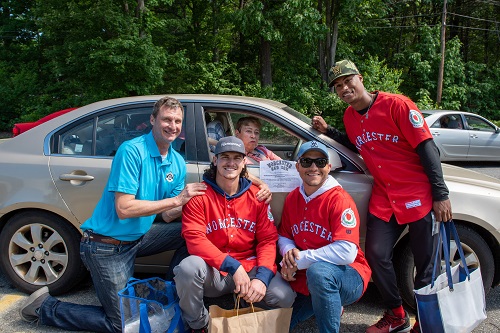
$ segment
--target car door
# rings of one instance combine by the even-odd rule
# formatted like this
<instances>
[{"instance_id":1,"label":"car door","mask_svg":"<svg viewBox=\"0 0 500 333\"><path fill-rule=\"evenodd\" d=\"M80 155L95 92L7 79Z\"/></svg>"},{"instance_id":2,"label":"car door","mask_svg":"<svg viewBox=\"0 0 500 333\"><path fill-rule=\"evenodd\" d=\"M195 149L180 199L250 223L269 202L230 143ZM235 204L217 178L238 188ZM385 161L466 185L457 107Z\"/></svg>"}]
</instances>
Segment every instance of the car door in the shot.
<instances>
[{"instance_id":1,"label":"car door","mask_svg":"<svg viewBox=\"0 0 500 333\"><path fill-rule=\"evenodd\" d=\"M469 134L463 125L463 120L459 114L444 114L430 127L431 133L436 143L440 150L442 159L457 159L466 160L468 155L470 140Z\"/></svg>"},{"instance_id":2,"label":"car door","mask_svg":"<svg viewBox=\"0 0 500 333\"><path fill-rule=\"evenodd\" d=\"M470 146L467 158L469 160L500 160L500 133L498 133L493 125L481 118L473 115L465 115L470 141Z\"/></svg>"},{"instance_id":3,"label":"car door","mask_svg":"<svg viewBox=\"0 0 500 333\"><path fill-rule=\"evenodd\" d=\"M49 166L52 177L60 195L70 210L81 224L90 217L101 195L108 178L112 160L117 148L122 142L149 132L151 128L149 118L154 104L150 102L135 105L119 106L97 113L68 124L53 134L51 155L49 161ZM181 135L171 145L185 158L187 165L187 177L186 182L199 182L199 171L197 163L190 163L190 157L196 149L194 144L194 126L184 126ZM189 125L192 115L192 104L186 104L184 122Z\"/></svg>"}]
</instances>

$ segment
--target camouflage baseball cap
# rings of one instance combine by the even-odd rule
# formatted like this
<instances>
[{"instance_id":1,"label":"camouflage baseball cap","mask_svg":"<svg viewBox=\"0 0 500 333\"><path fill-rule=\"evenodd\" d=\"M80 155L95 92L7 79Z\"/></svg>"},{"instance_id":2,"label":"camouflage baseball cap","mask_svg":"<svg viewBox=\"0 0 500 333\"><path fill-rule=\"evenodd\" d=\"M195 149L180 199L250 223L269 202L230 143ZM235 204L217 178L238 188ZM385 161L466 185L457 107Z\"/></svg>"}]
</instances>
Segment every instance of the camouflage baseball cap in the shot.
<instances>
[{"instance_id":1,"label":"camouflage baseball cap","mask_svg":"<svg viewBox=\"0 0 500 333\"><path fill-rule=\"evenodd\" d=\"M349 60L342 60L337 62L336 62L334 66L329 70L328 76L329 82L328 86L331 87L333 86L333 82L338 78L344 76L356 74L360 74L360 73L355 64Z\"/></svg>"}]
</instances>

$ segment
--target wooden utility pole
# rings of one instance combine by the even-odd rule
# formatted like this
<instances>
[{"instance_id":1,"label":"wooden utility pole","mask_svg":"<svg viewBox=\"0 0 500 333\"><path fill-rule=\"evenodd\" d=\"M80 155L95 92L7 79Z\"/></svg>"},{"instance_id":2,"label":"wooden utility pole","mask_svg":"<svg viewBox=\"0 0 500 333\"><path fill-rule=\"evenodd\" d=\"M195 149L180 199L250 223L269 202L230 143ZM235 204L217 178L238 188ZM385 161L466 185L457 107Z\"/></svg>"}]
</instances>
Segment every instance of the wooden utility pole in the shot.
<instances>
[{"instance_id":1,"label":"wooden utility pole","mask_svg":"<svg viewBox=\"0 0 500 333\"><path fill-rule=\"evenodd\" d=\"M445 52L445 47L446 25L447 4L447 0L444 0L443 5L442 21L441 34L441 58L438 77L437 88L437 92L436 103L439 105L441 102L442 96L443 80L444 74Z\"/></svg>"}]
</instances>

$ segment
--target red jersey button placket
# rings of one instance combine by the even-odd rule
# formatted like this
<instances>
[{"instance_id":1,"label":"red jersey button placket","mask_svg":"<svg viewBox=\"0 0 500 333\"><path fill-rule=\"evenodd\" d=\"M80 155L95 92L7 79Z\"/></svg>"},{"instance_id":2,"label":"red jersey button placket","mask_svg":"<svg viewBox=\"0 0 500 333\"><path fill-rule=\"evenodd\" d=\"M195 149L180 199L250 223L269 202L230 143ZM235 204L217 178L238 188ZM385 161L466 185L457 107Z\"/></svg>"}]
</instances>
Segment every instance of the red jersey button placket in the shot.
<instances>
[{"instance_id":1,"label":"red jersey button placket","mask_svg":"<svg viewBox=\"0 0 500 333\"><path fill-rule=\"evenodd\" d=\"M227 228L228 232L229 240L230 241L234 240L234 236L233 232L234 232L233 228ZM231 213L228 213L227 216L228 216L227 223L230 223L231 219ZM231 205L229 204L228 203L227 208L231 208Z\"/></svg>"}]
</instances>

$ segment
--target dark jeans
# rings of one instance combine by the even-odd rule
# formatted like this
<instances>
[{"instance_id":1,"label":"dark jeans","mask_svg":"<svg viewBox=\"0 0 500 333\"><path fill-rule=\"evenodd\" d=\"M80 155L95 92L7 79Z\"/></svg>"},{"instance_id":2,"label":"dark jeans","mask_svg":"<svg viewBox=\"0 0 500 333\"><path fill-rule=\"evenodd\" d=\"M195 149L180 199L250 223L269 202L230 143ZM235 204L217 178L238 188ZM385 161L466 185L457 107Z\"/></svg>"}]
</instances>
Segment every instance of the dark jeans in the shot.
<instances>
[{"instance_id":1,"label":"dark jeans","mask_svg":"<svg viewBox=\"0 0 500 333\"><path fill-rule=\"evenodd\" d=\"M180 248L185 244L180 235L181 223L177 222L168 223L160 222L154 224L146 235L137 241L129 244L121 245L115 245L97 242L86 239L80 243L80 255L85 265L90 272L95 290L101 306L82 305L59 301L55 298L50 296L43 303L39 310L40 324L58 327L67 330L76 331L113 332L121 332L121 320L118 291L124 288L129 278L133 275L135 257L147 256L170 250L175 250Z\"/></svg>"},{"instance_id":2,"label":"dark jeans","mask_svg":"<svg viewBox=\"0 0 500 333\"><path fill-rule=\"evenodd\" d=\"M384 304L390 309L398 307L403 304L398 290L397 280L393 264L393 247L407 225L398 225L394 214L388 223L370 214L368 214L365 254L368 262L372 270L372 278L378 289L381 294ZM430 211L424 218L408 224L410 240L410 244L414 259L416 269L415 284L415 290L430 284L433 264L432 260L434 251L437 241L437 234L432 237L432 217Z\"/></svg>"}]
</instances>

